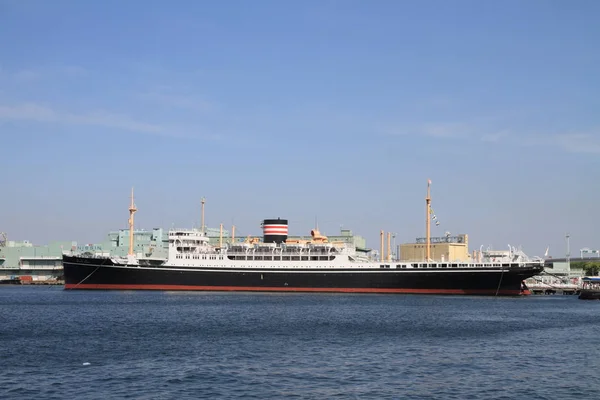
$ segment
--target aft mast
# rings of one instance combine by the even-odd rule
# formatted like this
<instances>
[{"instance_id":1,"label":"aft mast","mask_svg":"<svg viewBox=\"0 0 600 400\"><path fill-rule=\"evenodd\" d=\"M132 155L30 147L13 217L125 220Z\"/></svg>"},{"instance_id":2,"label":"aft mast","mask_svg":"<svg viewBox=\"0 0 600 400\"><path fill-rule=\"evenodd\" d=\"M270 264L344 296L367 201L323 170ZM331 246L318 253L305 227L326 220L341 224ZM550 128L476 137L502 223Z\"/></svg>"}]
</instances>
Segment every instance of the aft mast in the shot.
<instances>
[{"instance_id":1,"label":"aft mast","mask_svg":"<svg viewBox=\"0 0 600 400\"><path fill-rule=\"evenodd\" d=\"M134 203L134 191L132 186L131 193L131 201L129 209L130 216L129 219L129 250L128 255L133 257L134 253L133 247L134 243L134 214L137 210L137 209Z\"/></svg>"},{"instance_id":2,"label":"aft mast","mask_svg":"<svg viewBox=\"0 0 600 400\"><path fill-rule=\"evenodd\" d=\"M201 199L201 231L202 235L205 235L205 222L204 215L205 199L203 196Z\"/></svg>"},{"instance_id":3,"label":"aft mast","mask_svg":"<svg viewBox=\"0 0 600 400\"><path fill-rule=\"evenodd\" d=\"M431 258L430 249L430 224L431 202L430 189L431 181L429 178L427 187L426 204L426 262L429 263Z\"/></svg>"}]
</instances>

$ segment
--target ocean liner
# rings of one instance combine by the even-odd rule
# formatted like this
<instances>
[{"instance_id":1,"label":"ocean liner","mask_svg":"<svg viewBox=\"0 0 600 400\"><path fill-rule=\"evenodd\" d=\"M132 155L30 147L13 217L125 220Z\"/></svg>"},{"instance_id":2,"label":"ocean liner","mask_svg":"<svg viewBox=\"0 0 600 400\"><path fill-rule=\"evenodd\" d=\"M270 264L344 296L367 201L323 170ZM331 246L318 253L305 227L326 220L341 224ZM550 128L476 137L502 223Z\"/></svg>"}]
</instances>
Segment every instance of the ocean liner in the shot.
<instances>
[{"instance_id":1,"label":"ocean liner","mask_svg":"<svg viewBox=\"0 0 600 400\"><path fill-rule=\"evenodd\" d=\"M373 261L346 242L331 242L316 229L312 230L310 240L288 240L288 221L284 219L265 219L262 224L264 237L216 245L211 245L204 231L204 205L203 201L201 229L173 229L169 231L168 257L163 260L137 258L133 252L133 235L130 236L130 249L128 257L116 257L63 254L65 289L168 290L295 292L327 292L392 293L512 296L530 294L523 280L543 272L543 259L529 259L522 251L514 250L505 253L481 254L478 259L466 261L435 261L430 259L430 198L428 185L426 228L427 235L426 258L418 262L393 262L383 257L383 236L382 232L380 261ZM132 192L129 223L131 233L133 231L133 217L136 210Z\"/></svg>"}]
</instances>

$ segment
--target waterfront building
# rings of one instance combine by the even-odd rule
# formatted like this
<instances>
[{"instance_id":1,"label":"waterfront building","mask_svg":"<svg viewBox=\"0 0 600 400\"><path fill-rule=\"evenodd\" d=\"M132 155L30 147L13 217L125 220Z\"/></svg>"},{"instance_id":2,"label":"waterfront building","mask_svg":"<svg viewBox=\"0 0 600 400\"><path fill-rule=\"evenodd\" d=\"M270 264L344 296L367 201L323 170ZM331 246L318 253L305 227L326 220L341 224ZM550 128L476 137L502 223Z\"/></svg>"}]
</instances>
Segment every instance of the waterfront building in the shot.
<instances>
[{"instance_id":1,"label":"waterfront building","mask_svg":"<svg viewBox=\"0 0 600 400\"><path fill-rule=\"evenodd\" d=\"M461 234L454 236L448 235L441 237L432 237L430 243L431 260L452 261L459 261L468 262L472 259L468 246L468 234ZM399 244L400 261L405 262L422 261L426 261L426 238L417 238L414 243Z\"/></svg>"},{"instance_id":2,"label":"waterfront building","mask_svg":"<svg viewBox=\"0 0 600 400\"><path fill-rule=\"evenodd\" d=\"M123 257L127 256L129 248L129 228L109 232L105 240L99 243L88 243L82 244L75 241L53 242L46 245L35 245L28 241L8 241L5 234L0 235L0 281L20 283L53 283L60 282L63 274L62 263L62 254L91 254L103 256L116 256ZM151 230L134 230L134 252L138 258L153 259L166 259L168 251L168 231L161 228L155 228ZM261 238L261 236L232 237L231 233L227 230L206 227L205 230L211 244L226 244L256 238ZM366 241L363 237L354 235L351 230L342 229L339 235L328 236L331 241L341 241L354 245L359 251L370 252L366 247ZM309 240L310 236L289 236L289 240Z\"/></svg>"}]
</instances>

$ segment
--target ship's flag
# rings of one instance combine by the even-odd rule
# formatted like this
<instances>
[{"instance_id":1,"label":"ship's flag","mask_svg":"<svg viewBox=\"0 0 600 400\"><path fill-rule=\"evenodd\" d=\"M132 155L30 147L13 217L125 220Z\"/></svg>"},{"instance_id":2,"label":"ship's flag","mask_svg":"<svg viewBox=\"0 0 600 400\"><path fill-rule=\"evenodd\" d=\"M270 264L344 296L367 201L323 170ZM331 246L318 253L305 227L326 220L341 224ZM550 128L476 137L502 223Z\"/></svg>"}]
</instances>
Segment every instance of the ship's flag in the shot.
<instances>
[{"instance_id":1,"label":"ship's flag","mask_svg":"<svg viewBox=\"0 0 600 400\"><path fill-rule=\"evenodd\" d=\"M437 217L434 212L432 208L430 208L431 219L436 222L436 226L439 226L440 224L438 220L437 221Z\"/></svg>"}]
</instances>

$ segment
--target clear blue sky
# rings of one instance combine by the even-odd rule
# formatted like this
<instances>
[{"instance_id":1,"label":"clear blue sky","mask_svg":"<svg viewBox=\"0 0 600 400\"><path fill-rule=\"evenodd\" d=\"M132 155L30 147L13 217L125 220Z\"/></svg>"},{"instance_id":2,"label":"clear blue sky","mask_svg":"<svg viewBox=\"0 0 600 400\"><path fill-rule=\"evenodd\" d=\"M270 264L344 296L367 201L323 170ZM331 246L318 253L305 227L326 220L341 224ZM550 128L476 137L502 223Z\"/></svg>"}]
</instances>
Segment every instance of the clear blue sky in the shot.
<instances>
[{"instance_id":1,"label":"clear blue sky","mask_svg":"<svg viewBox=\"0 0 600 400\"><path fill-rule=\"evenodd\" d=\"M565 254L564 232L570 231L573 253L585 246L600 248L598 212L600 165L600 30L598 1L382 1L323 0L313 1L66 1L0 0L0 229L15 240L100 242L108 231L126 227L129 189L135 186L137 202L136 227L144 228L199 225L201 196L207 197L207 225L235 224L238 234L258 234L261 219L276 217L289 218L291 234L308 234L317 216L322 233L335 234L341 225L367 238L369 246L378 248L379 229L398 233L397 244L424 235L424 199L427 179L432 179L433 207L441 223L432 233L469 233L472 247L520 245L531 255L542 255L547 245L551 255Z\"/></svg>"}]
</instances>

